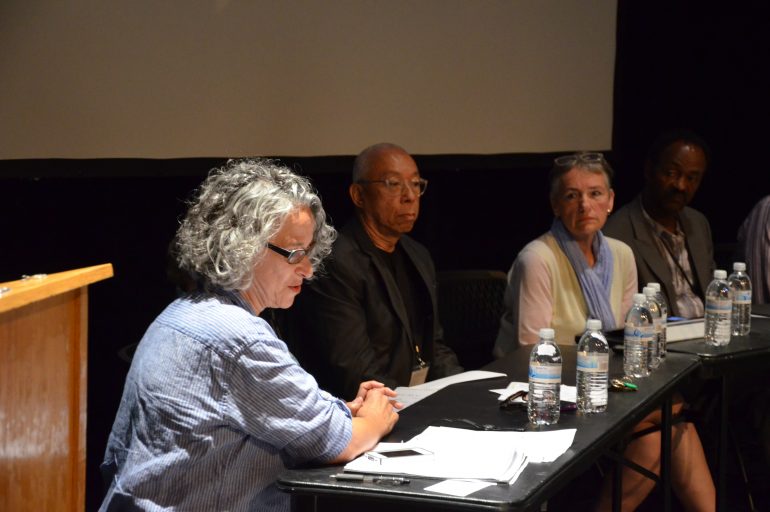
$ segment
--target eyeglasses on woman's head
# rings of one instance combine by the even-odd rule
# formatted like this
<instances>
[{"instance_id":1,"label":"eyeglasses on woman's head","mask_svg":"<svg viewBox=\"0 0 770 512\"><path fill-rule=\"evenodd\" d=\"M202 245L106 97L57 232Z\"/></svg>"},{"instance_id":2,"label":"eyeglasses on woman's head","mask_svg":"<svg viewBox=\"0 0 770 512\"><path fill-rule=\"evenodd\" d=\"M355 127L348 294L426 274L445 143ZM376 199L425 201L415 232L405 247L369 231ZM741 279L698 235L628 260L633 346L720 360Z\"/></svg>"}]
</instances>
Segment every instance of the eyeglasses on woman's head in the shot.
<instances>
[{"instance_id":1,"label":"eyeglasses on woman's head","mask_svg":"<svg viewBox=\"0 0 770 512\"><path fill-rule=\"evenodd\" d=\"M603 154L598 152L581 152L562 156L561 156L554 159L554 164L561 167L571 167L580 164L600 164L605 162Z\"/></svg>"}]
</instances>

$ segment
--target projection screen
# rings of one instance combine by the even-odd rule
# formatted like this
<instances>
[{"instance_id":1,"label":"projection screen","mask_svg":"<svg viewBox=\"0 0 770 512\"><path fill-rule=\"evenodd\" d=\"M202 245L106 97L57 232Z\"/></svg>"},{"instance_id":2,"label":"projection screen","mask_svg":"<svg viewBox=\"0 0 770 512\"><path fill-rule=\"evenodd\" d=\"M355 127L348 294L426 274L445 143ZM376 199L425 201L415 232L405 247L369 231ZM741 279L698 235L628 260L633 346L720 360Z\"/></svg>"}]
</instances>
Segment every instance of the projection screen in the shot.
<instances>
[{"instance_id":1,"label":"projection screen","mask_svg":"<svg viewBox=\"0 0 770 512\"><path fill-rule=\"evenodd\" d=\"M8 0L0 4L0 159L141 157L146 158L263 155L304 156L353 154L375 141L394 141L416 154L484 154L561 151L583 149L605 150L611 147L616 1L607 0L492 1L472 0L287 0L283 1L185 0Z\"/></svg>"}]
</instances>

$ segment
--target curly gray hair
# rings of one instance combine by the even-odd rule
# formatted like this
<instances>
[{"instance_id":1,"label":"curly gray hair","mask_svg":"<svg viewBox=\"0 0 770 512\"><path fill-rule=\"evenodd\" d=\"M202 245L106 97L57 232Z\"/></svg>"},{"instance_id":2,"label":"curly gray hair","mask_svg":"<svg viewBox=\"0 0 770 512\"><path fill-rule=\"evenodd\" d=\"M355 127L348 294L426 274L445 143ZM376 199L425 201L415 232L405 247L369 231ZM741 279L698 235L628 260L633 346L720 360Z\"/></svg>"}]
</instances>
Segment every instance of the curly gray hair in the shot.
<instances>
[{"instance_id":1,"label":"curly gray hair","mask_svg":"<svg viewBox=\"0 0 770 512\"><path fill-rule=\"evenodd\" d=\"M229 291L246 289L250 286L254 266L264 255L268 242L279 230L286 216L298 208L308 207L315 220L312 248L308 256L315 271L329 253L336 234L335 229L326 222L326 215L319 197L308 180L275 161L267 159L229 160L223 167L213 169L200 187L176 234L175 245L179 265L203 281L205 288L217 287Z\"/></svg>"}]
</instances>

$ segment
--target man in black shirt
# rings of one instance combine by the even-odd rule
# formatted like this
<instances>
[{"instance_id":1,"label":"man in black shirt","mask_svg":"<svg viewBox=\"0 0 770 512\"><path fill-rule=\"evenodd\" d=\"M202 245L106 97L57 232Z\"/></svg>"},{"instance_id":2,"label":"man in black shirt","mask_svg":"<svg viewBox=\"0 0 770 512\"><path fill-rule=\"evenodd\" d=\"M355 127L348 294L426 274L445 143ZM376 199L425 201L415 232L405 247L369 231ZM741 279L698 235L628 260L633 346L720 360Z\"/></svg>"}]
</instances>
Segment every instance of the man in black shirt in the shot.
<instances>
[{"instance_id":1,"label":"man in black shirt","mask_svg":"<svg viewBox=\"0 0 770 512\"><path fill-rule=\"evenodd\" d=\"M365 149L356 158L349 193L357 214L341 231L322 275L312 282L297 298L285 326L291 349L300 362L318 381L321 387L339 396L354 397L360 381L375 379L392 388L414 384L462 372L454 353L441 342L442 332L437 314L435 268L426 248L408 236L418 216L420 199L427 185L410 155L402 148L393 144L381 143Z\"/></svg>"}]
</instances>

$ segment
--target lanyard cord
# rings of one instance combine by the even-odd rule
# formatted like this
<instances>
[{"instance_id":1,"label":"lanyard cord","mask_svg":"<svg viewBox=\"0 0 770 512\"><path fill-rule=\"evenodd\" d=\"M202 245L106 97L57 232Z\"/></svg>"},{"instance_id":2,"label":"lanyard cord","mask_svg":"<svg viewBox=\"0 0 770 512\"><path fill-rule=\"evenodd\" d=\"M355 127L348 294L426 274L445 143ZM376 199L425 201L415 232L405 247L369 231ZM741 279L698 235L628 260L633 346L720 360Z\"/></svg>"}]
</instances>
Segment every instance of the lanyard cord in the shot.
<instances>
[{"instance_id":1,"label":"lanyard cord","mask_svg":"<svg viewBox=\"0 0 770 512\"><path fill-rule=\"evenodd\" d=\"M693 283L690 279L682 266L669 247L667 242L665 238L661 232L659 236L665 249L682 275L686 281L692 292L697 295L695 287Z\"/></svg>"},{"instance_id":2,"label":"lanyard cord","mask_svg":"<svg viewBox=\"0 0 770 512\"><path fill-rule=\"evenodd\" d=\"M415 343L414 347L417 360L417 363L419 367L423 367L427 366L427 364L421 357L419 346Z\"/></svg>"}]
</instances>

